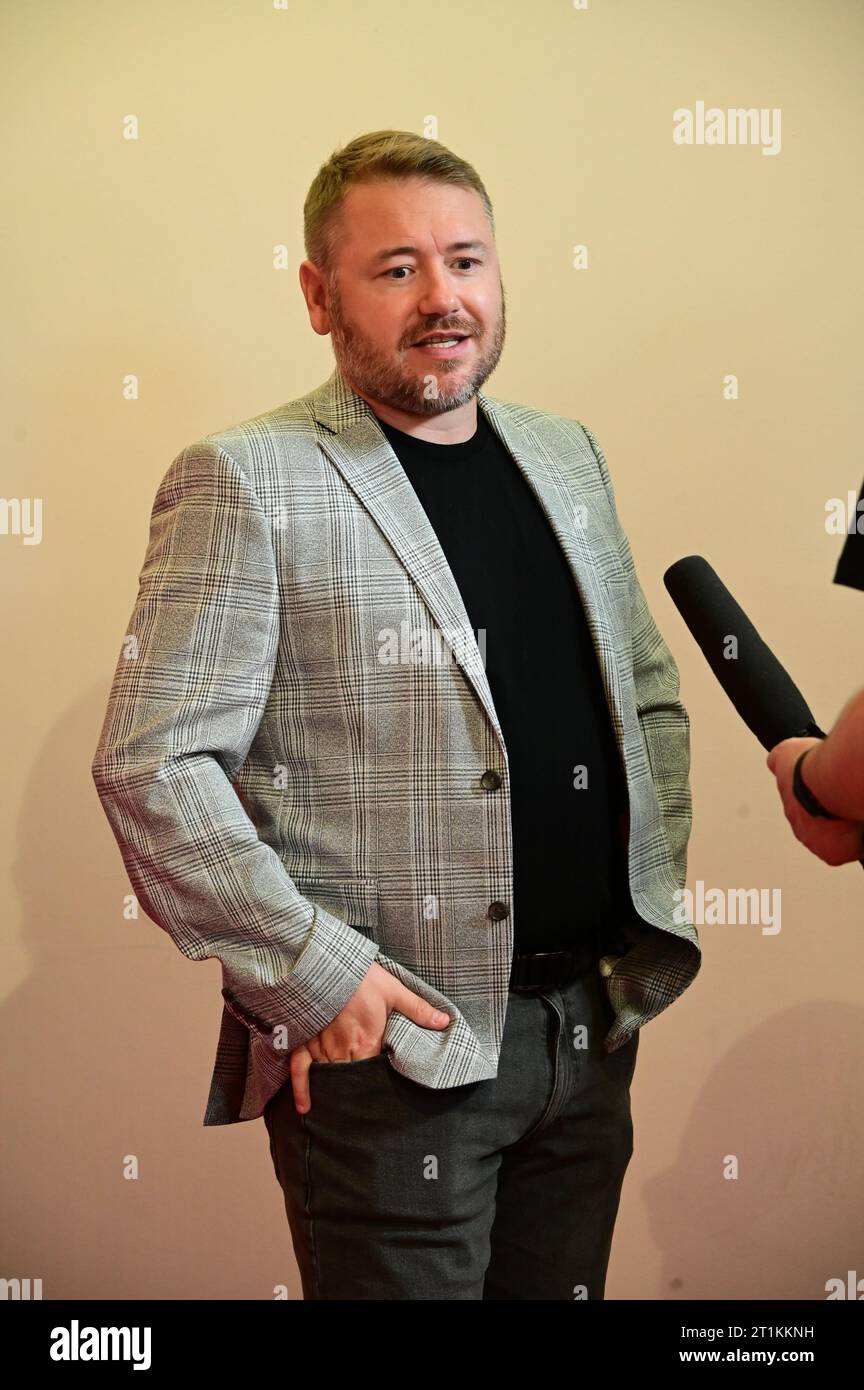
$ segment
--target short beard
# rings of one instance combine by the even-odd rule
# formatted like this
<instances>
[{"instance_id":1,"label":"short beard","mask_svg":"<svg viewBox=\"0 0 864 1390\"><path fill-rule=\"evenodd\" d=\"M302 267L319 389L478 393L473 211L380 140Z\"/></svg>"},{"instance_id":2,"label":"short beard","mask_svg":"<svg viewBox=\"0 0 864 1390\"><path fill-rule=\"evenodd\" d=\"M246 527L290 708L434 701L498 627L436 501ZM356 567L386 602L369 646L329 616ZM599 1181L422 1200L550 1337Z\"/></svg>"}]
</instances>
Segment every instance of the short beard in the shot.
<instances>
[{"instance_id":1,"label":"short beard","mask_svg":"<svg viewBox=\"0 0 864 1390\"><path fill-rule=\"evenodd\" d=\"M442 360L435 371L419 377L397 364L371 340L346 322L336 279L331 275L328 279L328 301L333 349L339 369L350 385L358 386L367 397L407 413L431 416L451 411L469 402L495 369L502 353L506 335L506 312L503 282L501 286L501 315L490 345L479 357L470 373L457 385L448 386L448 378L462 372L461 364L457 358L450 362Z\"/></svg>"}]
</instances>

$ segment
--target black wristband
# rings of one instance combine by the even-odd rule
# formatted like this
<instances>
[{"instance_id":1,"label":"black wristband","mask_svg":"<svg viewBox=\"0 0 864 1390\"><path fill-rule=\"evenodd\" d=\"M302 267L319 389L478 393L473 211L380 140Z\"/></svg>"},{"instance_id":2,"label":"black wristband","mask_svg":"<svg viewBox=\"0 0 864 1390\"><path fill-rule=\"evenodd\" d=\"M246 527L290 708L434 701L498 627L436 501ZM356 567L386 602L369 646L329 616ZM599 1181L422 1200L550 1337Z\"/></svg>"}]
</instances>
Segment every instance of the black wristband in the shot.
<instances>
[{"instance_id":1,"label":"black wristband","mask_svg":"<svg viewBox=\"0 0 864 1390\"><path fill-rule=\"evenodd\" d=\"M844 818L828 811L805 785L802 777L801 766L805 757L812 750L808 748L803 751L796 761L793 774L793 790L796 798L799 802L808 812L812 816L838 820Z\"/></svg>"}]
</instances>

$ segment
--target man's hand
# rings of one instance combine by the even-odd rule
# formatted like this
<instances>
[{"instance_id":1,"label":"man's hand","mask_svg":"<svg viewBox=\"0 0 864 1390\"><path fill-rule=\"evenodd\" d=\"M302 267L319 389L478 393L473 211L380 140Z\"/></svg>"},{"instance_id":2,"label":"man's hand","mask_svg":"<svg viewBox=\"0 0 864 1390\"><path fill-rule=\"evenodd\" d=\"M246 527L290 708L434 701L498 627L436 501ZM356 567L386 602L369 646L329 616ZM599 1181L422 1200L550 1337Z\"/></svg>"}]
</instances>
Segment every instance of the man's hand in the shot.
<instances>
[{"instance_id":1,"label":"man's hand","mask_svg":"<svg viewBox=\"0 0 864 1390\"><path fill-rule=\"evenodd\" d=\"M308 1074L312 1061L334 1063L359 1060L380 1054L389 1013L395 1009L422 1027L443 1028L449 1026L451 1019L405 986L391 973L373 961L367 974L346 1005L324 1030L294 1050L291 1055L291 1076L295 1105L298 1113L306 1113L311 1107Z\"/></svg>"},{"instance_id":2,"label":"man's hand","mask_svg":"<svg viewBox=\"0 0 864 1390\"><path fill-rule=\"evenodd\" d=\"M775 775L786 816L796 837L814 854L831 866L837 866L860 858L864 849L864 824L846 819L830 820L811 816L795 796L792 785L794 766L799 756L805 749L818 745L822 741L817 738L790 738L780 742L772 748L766 760L768 767ZM807 786L807 769L809 758L802 763L802 775Z\"/></svg>"}]
</instances>

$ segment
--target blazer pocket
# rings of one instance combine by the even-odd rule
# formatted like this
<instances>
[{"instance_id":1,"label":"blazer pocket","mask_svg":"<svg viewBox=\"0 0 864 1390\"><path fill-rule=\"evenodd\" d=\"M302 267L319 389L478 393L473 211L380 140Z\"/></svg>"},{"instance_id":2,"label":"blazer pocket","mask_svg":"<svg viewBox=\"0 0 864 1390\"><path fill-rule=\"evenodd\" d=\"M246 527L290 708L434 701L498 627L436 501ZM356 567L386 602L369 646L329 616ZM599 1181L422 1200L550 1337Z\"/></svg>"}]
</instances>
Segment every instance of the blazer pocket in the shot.
<instances>
[{"instance_id":1,"label":"blazer pocket","mask_svg":"<svg viewBox=\"0 0 864 1390\"><path fill-rule=\"evenodd\" d=\"M306 899L321 906L365 934L371 936L379 923L378 879L369 876L320 875L310 876L293 876L294 884Z\"/></svg>"},{"instance_id":2,"label":"blazer pocket","mask_svg":"<svg viewBox=\"0 0 864 1390\"><path fill-rule=\"evenodd\" d=\"M356 875L334 874L310 875L302 874L291 875L298 888L316 884L342 886L366 886L377 887L378 879L363 875Z\"/></svg>"}]
</instances>

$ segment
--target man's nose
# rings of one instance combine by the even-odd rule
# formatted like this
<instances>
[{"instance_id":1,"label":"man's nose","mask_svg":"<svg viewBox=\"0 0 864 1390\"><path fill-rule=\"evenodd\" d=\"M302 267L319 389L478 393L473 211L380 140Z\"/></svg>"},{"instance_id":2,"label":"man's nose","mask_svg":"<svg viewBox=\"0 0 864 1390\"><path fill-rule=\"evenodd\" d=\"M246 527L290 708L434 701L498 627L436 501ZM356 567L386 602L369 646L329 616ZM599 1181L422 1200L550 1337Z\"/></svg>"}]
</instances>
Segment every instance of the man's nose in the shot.
<instances>
[{"instance_id":1,"label":"man's nose","mask_svg":"<svg viewBox=\"0 0 864 1390\"><path fill-rule=\"evenodd\" d=\"M443 317L452 315L460 311L460 301L447 272L443 268L426 272L421 288L421 295L417 305L418 313L427 317Z\"/></svg>"}]
</instances>

